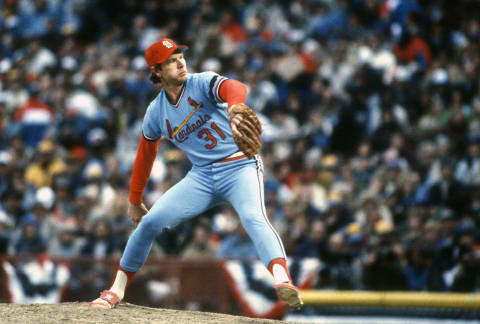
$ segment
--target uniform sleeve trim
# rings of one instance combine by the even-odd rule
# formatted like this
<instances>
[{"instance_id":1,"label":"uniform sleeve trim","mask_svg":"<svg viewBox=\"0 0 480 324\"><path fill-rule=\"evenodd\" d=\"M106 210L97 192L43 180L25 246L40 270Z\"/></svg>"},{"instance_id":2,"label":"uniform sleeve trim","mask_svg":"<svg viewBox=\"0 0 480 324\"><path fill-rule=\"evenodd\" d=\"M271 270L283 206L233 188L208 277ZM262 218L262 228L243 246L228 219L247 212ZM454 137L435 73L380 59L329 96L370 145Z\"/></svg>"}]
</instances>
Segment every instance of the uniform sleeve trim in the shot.
<instances>
[{"instance_id":1,"label":"uniform sleeve trim","mask_svg":"<svg viewBox=\"0 0 480 324\"><path fill-rule=\"evenodd\" d=\"M149 137L143 133L143 136L145 140L152 142L157 140L159 138L153 138Z\"/></svg>"},{"instance_id":2,"label":"uniform sleeve trim","mask_svg":"<svg viewBox=\"0 0 480 324\"><path fill-rule=\"evenodd\" d=\"M219 92L220 88L223 83L223 82L227 80L227 78L223 77L222 77L217 84L215 91L215 95L217 99L217 101L222 102L222 103L225 102L221 97Z\"/></svg>"},{"instance_id":3,"label":"uniform sleeve trim","mask_svg":"<svg viewBox=\"0 0 480 324\"><path fill-rule=\"evenodd\" d=\"M209 86L209 94L210 98L214 103L215 101L215 99L213 93L213 88L217 79L218 79L218 75L215 75L211 80Z\"/></svg>"}]
</instances>

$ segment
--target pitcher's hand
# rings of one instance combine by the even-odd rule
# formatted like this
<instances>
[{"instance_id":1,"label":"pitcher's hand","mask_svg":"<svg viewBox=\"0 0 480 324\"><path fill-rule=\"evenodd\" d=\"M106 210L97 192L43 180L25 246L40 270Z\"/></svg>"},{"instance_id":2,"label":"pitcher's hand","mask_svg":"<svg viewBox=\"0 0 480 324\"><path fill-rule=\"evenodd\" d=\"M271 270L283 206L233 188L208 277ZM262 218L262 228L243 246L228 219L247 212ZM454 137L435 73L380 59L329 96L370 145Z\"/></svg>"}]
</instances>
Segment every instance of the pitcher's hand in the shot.
<instances>
[{"instance_id":1,"label":"pitcher's hand","mask_svg":"<svg viewBox=\"0 0 480 324\"><path fill-rule=\"evenodd\" d=\"M142 202L140 205L135 205L130 203L128 209L128 215L134 224L135 229L136 228L145 214L149 211L148 210Z\"/></svg>"}]
</instances>

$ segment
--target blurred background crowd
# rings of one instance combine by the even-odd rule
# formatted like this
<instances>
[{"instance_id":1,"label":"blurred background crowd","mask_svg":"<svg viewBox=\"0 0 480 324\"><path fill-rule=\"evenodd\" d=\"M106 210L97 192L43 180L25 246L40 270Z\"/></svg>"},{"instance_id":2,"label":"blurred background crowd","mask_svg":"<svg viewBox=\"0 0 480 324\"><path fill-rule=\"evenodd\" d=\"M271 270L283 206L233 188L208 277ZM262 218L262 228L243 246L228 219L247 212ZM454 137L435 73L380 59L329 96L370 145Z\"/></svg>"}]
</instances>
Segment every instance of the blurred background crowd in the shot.
<instances>
[{"instance_id":1,"label":"blurred background crowd","mask_svg":"<svg viewBox=\"0 0 480 324\"><path fill-rule=\"evenodd\" d=\"M282 237L289 257L317 257L324 263L317 288L390 290L472 291L480 289L479 221L480 217L480 5L479 1L415 0L384 0L210 1L188 0L176 1L0 0L0 253L44 252L57 257L93 256L99 258L120 255L133 226L127 215L129 177L141 131L142 115L159 90L148 79L149 72L142 55L147 46L163 36L191 47L185 54L190 72L213 71L246 83L250 89L247 103L258 113L264 126L262 154L265 166L265 193L267 214ZM155 255L179 255L185 258L256 258L256 252L230 206L212 210L159 236L151 253ZM144 198L148 207L191 168L185 155L167 141L162 142Z\"/></svg>"}]
</instances>

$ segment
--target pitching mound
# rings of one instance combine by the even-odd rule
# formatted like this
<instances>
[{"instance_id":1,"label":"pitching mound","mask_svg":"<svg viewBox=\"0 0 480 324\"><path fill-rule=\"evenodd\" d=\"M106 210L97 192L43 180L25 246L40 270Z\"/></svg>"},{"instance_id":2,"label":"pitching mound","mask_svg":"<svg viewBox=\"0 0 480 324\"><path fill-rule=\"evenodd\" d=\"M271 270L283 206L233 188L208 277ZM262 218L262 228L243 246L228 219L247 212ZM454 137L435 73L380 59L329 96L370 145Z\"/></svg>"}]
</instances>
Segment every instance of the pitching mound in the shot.
<instances>
[{"instance_id":1,"label":"pitching mound","mask_svg":"<svg viewBox=\"0 0 480 324\"><path fill-rule=\"evenodd\" d=\"M235 323L255 324L260 323L286 323L281 321L258 319L253 319L244 317L213 313L180 310L160 309L139 306L127 303L123 303L113 310L93 309L85 302L79 302L75 303L47 304L10 304L0 303L0 323L31 324L56 323L60 324L71 323L93 323L97 324L102 323L114 324L119 323L132 323L136 324L147 323L166 323L170 324L185 323L193 324L214 323L222 324Z\"/></svg>"}]
</instances>

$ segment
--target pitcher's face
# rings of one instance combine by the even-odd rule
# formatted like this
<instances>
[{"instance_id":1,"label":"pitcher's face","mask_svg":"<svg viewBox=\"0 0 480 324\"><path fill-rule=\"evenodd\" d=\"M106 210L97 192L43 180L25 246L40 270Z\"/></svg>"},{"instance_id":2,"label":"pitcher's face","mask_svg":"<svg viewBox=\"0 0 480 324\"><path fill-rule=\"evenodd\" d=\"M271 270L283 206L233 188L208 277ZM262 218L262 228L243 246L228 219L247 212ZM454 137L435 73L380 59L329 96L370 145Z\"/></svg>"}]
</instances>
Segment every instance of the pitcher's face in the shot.
<instances>
[{"instance_id":1,"label":"pitcher's face","mask_svg":"<svg viewBox=\"0 0 480 324\"><path fill-rule=\"evenodd\" d=\"M165 62L161 63L161 70L155 69L152 71L161 78L163 85L169 84L180 85L187 80L187 67L185 59L182 52L176 54L172 54Z\"/></svg>"}]
</instances>

